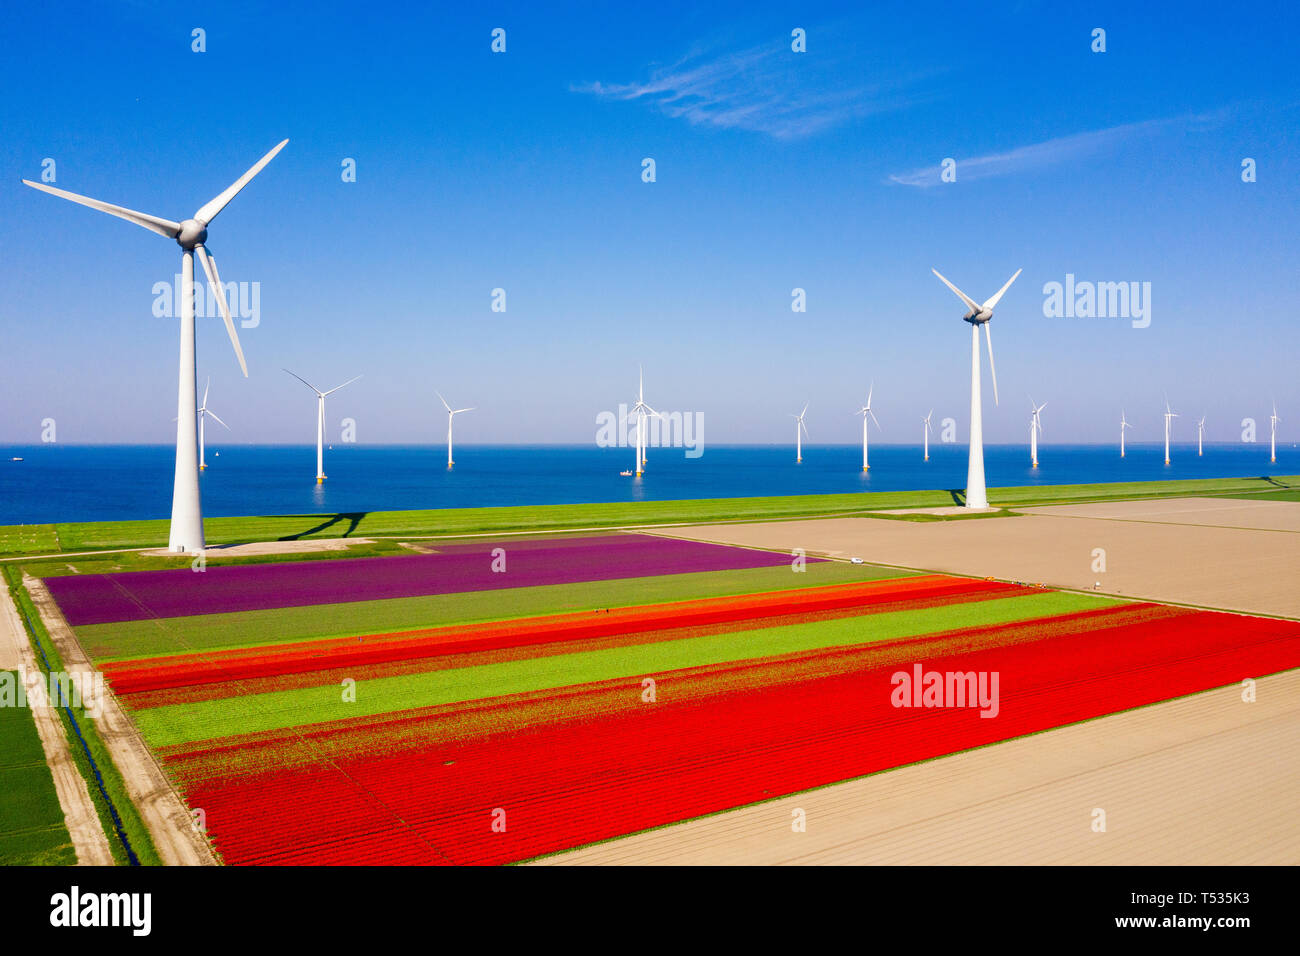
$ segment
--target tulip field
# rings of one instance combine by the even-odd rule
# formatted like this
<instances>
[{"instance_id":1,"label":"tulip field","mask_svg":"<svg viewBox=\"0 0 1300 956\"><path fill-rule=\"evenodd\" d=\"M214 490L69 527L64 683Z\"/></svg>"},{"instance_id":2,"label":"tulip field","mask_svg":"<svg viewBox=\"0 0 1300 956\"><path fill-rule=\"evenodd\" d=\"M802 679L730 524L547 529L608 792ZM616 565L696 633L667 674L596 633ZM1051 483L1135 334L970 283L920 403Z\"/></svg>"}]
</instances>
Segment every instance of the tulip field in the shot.
<instances>
[{"instance_id":1,"label":"tulip field","mask_svg":"<svg viewBox=\"0 0 1300 956\"><path fill-rule=\"evenodd\" d=\"M463 541L409 556L319 560L48 578L49 590L189 806L203 811L212 845L226 864L495 864L516 862L1300 666L1300 623L1059 591L1018 584L808 559L805 567L785 554L636 534L601 534L548 539ZM996 702L899 696L900 675L923 672L989 677Z\"/></svg>"}]
</instances>

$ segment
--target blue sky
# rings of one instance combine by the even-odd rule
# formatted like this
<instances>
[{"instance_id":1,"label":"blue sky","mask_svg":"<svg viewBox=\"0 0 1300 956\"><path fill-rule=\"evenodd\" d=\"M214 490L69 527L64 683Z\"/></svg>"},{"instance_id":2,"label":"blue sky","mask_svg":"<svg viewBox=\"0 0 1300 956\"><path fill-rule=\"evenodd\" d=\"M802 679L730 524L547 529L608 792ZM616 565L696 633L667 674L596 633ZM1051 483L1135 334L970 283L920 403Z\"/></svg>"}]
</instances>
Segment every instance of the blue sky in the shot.
<instances>
[{"instance_id":1,"label":"blue sky","mask_svg":"<svg viewBox=\"0 0 1300 956\"><path fill-rule=\"evenodd\" d=\"M1246 414L1265 421L1274 395L1284 420L1300 421L1295 210L1300 207L1300 85L1295 68L1296 5L1076 5L872 4L870 9L753 4L484 5L468 12L396 5L180 5L142 2L14 8L1 38L0 328L7 358L0 398L0 442L38 442L42 418L55 418L61 442L170 442L174 436L177 324L152 315L153 286L179 271L179 248L145 230L21 186L54 158L59 187L177 220L189 216L283 137L291 143L212 225L210 244L225 280L260 283L260 325L240 332L251 375L242 379L218 319L200 319L199 374L236 442L310 442L313 398L282 365L325 387L365 375L330 401L331 427L352 416L361 442L439 442L446 426L434 389L479 411L457 421L458 442L594 442L596 414L633 397L638 361L646 367L648 401L661 410L703 411L709 443L789 441L789 414L808 402L812 440L854 442L869 380L884 441L917 442L923 413L955 418L963 441L968 417L969 337L961 303L929 273L932 265L980 301L1023 267L993 322L1002 406L985 405L986 441L1021 440L1031 395L1045 402L1046 441L1112 441L1121 406L1143 441L1159 438L1162 392L1189 421L1207 413L1210 438L1233 441ZM1044 283L1078 280L1151 282L1151 321L1044 317ZM957 182L935 182L945 157L957 160ZM506 29L507 53L490 52L492 28ZM792 288L806 289L807 313L790 311ZM1106 28L1106 53L1090 51L1092 28ZM807 53L790 51L793 28L807 30ZM1242 158L1256 160L1258 182L1241 182ZM191 52L192 28L206 29L207 52ZM357 182L340 181L343 158L357 160ZM641 182L642 158L655 158L657 182ZM491 291L506 289L507 312L491 312Z\"/></svg>"}]
</instances>

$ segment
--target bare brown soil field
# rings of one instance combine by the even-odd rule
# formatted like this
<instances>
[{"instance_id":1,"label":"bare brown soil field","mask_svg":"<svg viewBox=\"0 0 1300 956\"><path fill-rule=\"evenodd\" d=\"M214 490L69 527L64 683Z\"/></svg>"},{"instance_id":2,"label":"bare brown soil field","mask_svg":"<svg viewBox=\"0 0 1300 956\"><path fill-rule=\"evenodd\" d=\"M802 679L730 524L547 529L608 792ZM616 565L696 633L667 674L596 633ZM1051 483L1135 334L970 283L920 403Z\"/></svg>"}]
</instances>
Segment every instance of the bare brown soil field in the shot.
<instances>
[{"instance_id":1,"label":"bare brown soil field","mask_svg":"<svg viewBox=\"0 0 1300 956\"><path fill-rule=\"evenodd\" d=\"M1009 864L1162 865L1297 864L1300 860L1300 670L1258 679L1254 703L1243 702L1241 686L1233 685L653 831L543 859L542 864L764 864ZM793 832L792 820L799 809L806 815L806 832ZM1094 830L1098 810L1104 812L1105 832Z\"/></svg>"},{"instance_id":2,"label":"bare brown soil field","mask_svg":"<svg viewBox=\"0 0 1300 956\"><path fill-rule=\"evenodd\" d=\"M914 522L865 518L844 518L675 528L662 534L786 551L802 547L807 553L860 557L869 562L1085 590L1130 597L1296 618L1300 617L1300 538L1292 529L1300 529L1300 502L1175 499L1036 508L1018 516L969 521ZM1106 571L1094 571L1095 549L1103 549Z\"/></svg>"},{"instance_id":3,"label":"bare brown soil field","mask_svg":"<svg viewBox=\"0 0 1300 956\"><path fill-rule=\"evenodd\" d=\"M1184 498L1016 508L1019 513L1115 520L1247 529L1300 533L1300 503L1285 501L1191 497Z\"/></svg>"}]
</instances>

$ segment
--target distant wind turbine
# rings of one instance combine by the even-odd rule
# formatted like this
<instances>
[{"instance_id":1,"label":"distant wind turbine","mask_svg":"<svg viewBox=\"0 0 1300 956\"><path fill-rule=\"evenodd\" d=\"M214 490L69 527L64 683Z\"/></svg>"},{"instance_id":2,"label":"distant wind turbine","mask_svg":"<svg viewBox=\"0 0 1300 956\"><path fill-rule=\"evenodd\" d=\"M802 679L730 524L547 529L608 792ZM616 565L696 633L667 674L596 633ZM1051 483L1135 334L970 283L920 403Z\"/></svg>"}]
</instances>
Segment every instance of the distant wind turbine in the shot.
<instances>
[{"instance_id":1,"label":"distant wind turbine","mask_svg":"<svg viewBox=\"0 0 1300 956\"><path fill-rule=\"evenodd\" d=\"M324 391L318 389L313 385L288 369L282 369L311 389L316 393L318 400L317 445L317 468L316 483L321 485L327 476L323 473L323 450L325 426L324 410L325 406L325 397L358 380L361 376L357 376L332 389Z\"/></svg>"},{"instance_id":2,"label":"distant wind turbine","mask_svg":"<svg viewBox=\"0 0 1300 956\"><path fill-rule=\"evenodd\" d=\"M923 420L924 461L928 461L928 439L932 429L931 424L933 409L930 412Z\"/></svg>"},{"instance_id":3,"label":"distant wind turbine","mask_svg":"<svg viewBox=\"0 0 1300 956\"><path fill-rule=\"evenodd\" d=\"M1281 420L1277 414L1275 401L1274 403L1272 413L1270 420L1271 428L1271 442L1270 463L1276 463L1276 426Z\"/></svg>"},{"instance_id":4,"label":"distant wind turbine","mask_svg":"<svg viewBox=\"0 0 1300 956\"><path fill-rule=\"evenodd\" d=\"M243 373L247 378L247 368L214 258L206 248L209 225L224 208L278 153L288 143L287 138L274 147L230 186L195 212L192 218L179 222L143 213L36 182L22 180L28 186L128 221L176 242L182 249L182 274L176 455L168 549L175 552L201 553L205 546L198 476L195 335L194 286L194 258L197 254L222 315L230 340Z\"/></svg>"},{"instance_id":5,"label":"distant wind turbine","mask_svg":"<svg viewBox=\"0 0 1300 956\"><path fill-rule=\"evenodd\" d=\"M1122 409L1121 418L1121 437L1120 448L1121 458L1125 457L1125 429L1132 427L1126 420L1126 415Z\"/></svg>"},{"instance_id":6,"label":"distant wind turbine","mask_svg":"<svg viewBox=\"0 0 1300 956\"><path fill-rule=\"evenodd\" d=\"M636 416L637 431L636 460L634 471L636 477L641 477L647 460L646 455L645 438L643 427L648 416L661 417L657 411L644 402L644 381L643 370L639 365L639 383L637 400L628 414Z\"/></svg>"},{"instance_id":7,"label":"distant wind turbine","mask_svg":"<svg viewBox=\"0 0 1300 956\"><path fill-rule=\"evenodd\" d=\"M1037 440L1042 431L1040 413L1046 406L1047 402L1035 407L1032 397L1030 397L1031 407L1030 433L1031 443L1031 467L1038 468L1038 459L1037 452L1038 444Z\"/></svg>"},{"instance_id":8,"label":"distant wind turbine","mask_svg":"<svg viewBox=\"0 0 1300 956\"><path fill-rule=\"evenodd\" d=\"M996 378L989 325L995 307L1022 270L1018 270L995 295L980 305L932 268L935 275L966 304L969 310L962 318L972 325L972 357L970 442L965 507L970 508L988 508L984 469L982 434L982 409L980 385L979 326L984 326L990 364L990 371L996 405L998 401Z\"/></svg>"},{"instance_id":9,"label":"distant wind turbine","mask_svg":"<svg viewBox=\"0 0 1300 956\"><path fill-rule=\"evenodd\" d=\"M1164 416L1165 440L1165 465L1170 464L1170 445L1171 423L1173 418L1179 417L1177 413L1173 413L1166 395L1166 412Z\"/></svg>"},{"instance_id":10,"label":"distant wind turbine","mask_svg":"<svg viewBox=\"0 0 1300 956\"><path fill-rule=\"evenodd\" d=\"M801 446L801 439L803 435L807 433L804 417L809 404L805 404L802 412L798 415L791 415L796 421L796 463L801 463L802 459Z\"/></svg>"},{"instance_id":11,"label":"distant wind turbine","mask_svg":"<svg viewBox=\"0 0 1300 956\"><path fill-rule=\"evenodd\" d=\"M1198 436L1198 457L1202 457L1203 453L1203 437L1205 421L1205 416L1203 415L1199 420L1197 424Z\"/></svg>"},{"instance_id":12,"label":"distant wind turbine","mask_svg":"<svg viewBox=\"0 0 1300 956\"><path fill-rule=\"evenodd\" d=\"M863 416L863 471L869 470L868 453L868 417L880 428L878 420L871 409L871 403L874 386L873 381L869 388L869 394L866 404L856 412Z\"/></svg>"},{"instance_id":13,"label":"distant wind turbine","mask_svg":"<svg viewBox=\"0 0 1300 956\"><path fill-rule=\"evenodd\" d=\"M447 434L448 454L447 465L449 469L454 465L452 449L453 443L452 436L454 415L474 410L477 407L473 407L458 409L452 409L441 394L437 393L448 413L448 429Z\"/></svg>"},{"instance_id":14,"label":"distant wind turbine","mask_svg":"<svg viewBox=\"0 0 1300 956\"><path fill-rule=\"evenodd\" d=\"M200 470L206 470L205 453L205 417L211 417L229 431L229 426L207 407L207 403L210 386L210 377L206 384L202 402L197 411L198 417L199 466Z\"/></svg>"}]
</instances>

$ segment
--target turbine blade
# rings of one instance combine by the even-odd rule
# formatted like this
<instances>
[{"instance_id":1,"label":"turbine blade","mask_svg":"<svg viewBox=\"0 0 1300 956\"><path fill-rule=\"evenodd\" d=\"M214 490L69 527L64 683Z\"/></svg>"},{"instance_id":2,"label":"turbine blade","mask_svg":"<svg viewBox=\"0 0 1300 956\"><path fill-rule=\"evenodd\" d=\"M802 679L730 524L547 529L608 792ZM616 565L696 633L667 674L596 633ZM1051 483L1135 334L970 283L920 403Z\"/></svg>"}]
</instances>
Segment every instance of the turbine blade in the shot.
<instances>
[{"instance_id":1,"label":"turbine blade","mask_svg":"<svg viewBox=\"0 0 1300 956\"><path fill-rule=\"evenodd\" d=\"M461 413L470 411L476 409L476 407L470 407L464 408L454 410L454 413Z\"/></svg>"},{"instance_id":2,"label":"turbine blade","mask_svg":"<svg viewBox=\"0 0 1300 956\"><path fill-rule=\"evenodd\" d=\"M874 413L869 410L868 413L872 420L876 424L878 429L881 428L880 424Z\"/></svg>"},{"instance_id":3,"label":"turbine blade","mask_svg":"<svg viewBox=\"0 0 1300 956\"><path fill-rule=\"evenodd\" d=\"M869 388L869 392L867 404L867 407L869 410L874 388L874 381L872 381Z\"/></svg>"},{"instance_id":4,"label":"turbine blade","mask_svg":"<svg viewBox=\"0 0 1300 956\"><path fill-rule=\"evenodd\" d=\"M246 363L225 295L225 291L220 281L215 262L202 244L197 244L194 250L198 256L209 281L209 285L218 302L227 331L244 376L248 376Z\"/></svg>"},{"instance_id":5,"label":"turbine blade","mask_svg":"<svg viewBox=\"0 0 1300 956\"><path fill-rule=\"evenodd\" d=\"M174 238L180 233L180 223L143 213L43 184L23 179L23 183L31 187L128 221L168 238Z\"/></svg>"},{"instance_id":6,"label":"turbine blade","mask_svg":"<svg viewBox=\"0 0 1300 956\"><path fill-rule=\"evenodd\" d=\"M234 197L240 191L263 169L288 142L287 138L273 148L228 188L203 206L195 213L194 219L205 225L211 222Z\"/></svg>"},{"instance_id":7,"label":"turbine blade","mask_svg":"<svg viewBox=\"0 0 1300 956\"><path fill-rule=\"evenodd\" d=\"M991 343L990 322L983 322L983 327L985 332L989 358L990 367L990 371L993 387L996 406L998 403L998 394L993 352Z\"/></svg>"},{"instance_id":8,"label":"turbine blade","mask_svg":"<svg viewBox=\"0 0 1300 956\"><path fill-rule=\"evenodd\" d=\"M202 403L201 404L201 408L206 409L206 403L208 398L210 387L210 377L208 377L205 385L205 389Z\"/></svg>"},{"instance_id":9,"label":"turbine blade","mask_svg":"<svg viewBox=\"0 0 1300 956\"><path fill-rule=\"evenodd\" d=\"M954 285L936 270L932 268L932 272L970 308L974 312L980 311L980 307L969 297Z\"/></svg>"},{"instance_id":10,"label":"turbine blade","mask_svg":"<svg viewBox=\"0 0 1300 956\"><path fill-rule=\"evenodd\" d=\"M331 394L356 381L363 376L359 375L345 382L338 386L323 393L325 395Z\"/></svg>"},{"instance_id":11,"label":"turbine blade","mask_svg":"<svg viewBox=\"0 0 1300 956\"><path fill-rule=\"evenodd\" d=\"M436 392L436 393L444 405L444 406L448 412L453 412L450 406L440 392Z\"/></svg>"},{"instance_id":12,"label":"turbine blade","mask_svg":"<svg viewBox=\"0 0 1300 956\"><path fill-rule=\"evenodd\" d=\"M205 409L204 412L215 420L228 430L230 430L228 425L213 412Z\"/></svg>"},{"instance_id":13,"label":"turbine blade","mask_svg":"<svg viewBox=\"0 0 1300 956\"><path fill-rule=\"evenodd\" d=\"M285 371L311 389L319 396L323 394L319 389L296 374L286 368L281 369Z\"/></svg>"},{"instance_id":14,"label":"turbine blade","mask_svg":"<svg viewBox=\"0 0 1300 956\"><path fill-rule=\"evenodd\" d=\"M998 292L984 303L983 308L991 311L997 304L1012 284L1021 273L1023 269L1018 269L1015 273Z\"/></svg>"},{"instance_id":15,"label":"turbine blade","mask_svg":"<svg viewBox=\"0 0 1300 956\"><path fill-rule=\"evenodd\" d=\"M798 417L802 419L804 415L805 415L810 403L806 403L802 411Z\"/></svg>"}]
</instances>

